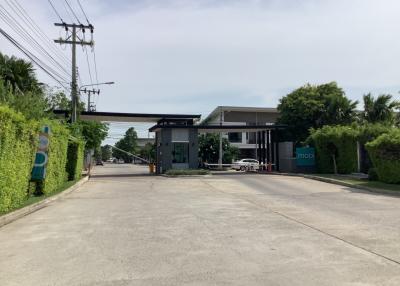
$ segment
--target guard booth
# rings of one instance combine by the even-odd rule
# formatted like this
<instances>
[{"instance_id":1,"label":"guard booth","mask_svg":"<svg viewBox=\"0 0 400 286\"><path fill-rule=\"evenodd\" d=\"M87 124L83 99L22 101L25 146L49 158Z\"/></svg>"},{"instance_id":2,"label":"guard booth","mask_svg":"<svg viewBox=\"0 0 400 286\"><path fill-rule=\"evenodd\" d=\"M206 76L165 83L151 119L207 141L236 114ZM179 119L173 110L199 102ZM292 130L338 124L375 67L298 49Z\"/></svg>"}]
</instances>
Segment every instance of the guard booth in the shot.
<instances>
[{"instance_id":1,"label":"guard booth","mask_svg":"<svg viewBox=\"0 0 400 286\"><path fill-rule=\"evenodd\" d=\"M198 152L199 148L198 143L198 133L251 132L257 132L257 159L264 170L274 170L279 171L280 168L279 163L279 146L278 129L285 129L285 126L276 124L251 126L235 125L194 125L192 120L163 120L148 130L156 133L156 173L160 174L170 169L195 169L199 167L199 163Z\"/></svg>"},{"instance_id":2,"label":"guard booth","mask_svg":"<svg viewBox=\"0 0 400 286\"><path fill-rule=\"evenodd\" d=\"M104 122L153 122L157 124L148 130L155 133L156 151L156 173L161 174L170 169L195 169L199 167L198 149L199 151L198 138L199 133L216 133L239 132L257 132L257 142L256 146L258 163L264 168L270 167L279 172L279 150L278 129L284 129L284 125L271 124L265 125L201 125L195 123L200 119L201 115L169 114L118 113L112 112L102 112L82 111L80 114L80 120L90 120ZM60 117L68 118L68 111L62 110L57 110L53 112Z\"/></svg>"}]
</instances>

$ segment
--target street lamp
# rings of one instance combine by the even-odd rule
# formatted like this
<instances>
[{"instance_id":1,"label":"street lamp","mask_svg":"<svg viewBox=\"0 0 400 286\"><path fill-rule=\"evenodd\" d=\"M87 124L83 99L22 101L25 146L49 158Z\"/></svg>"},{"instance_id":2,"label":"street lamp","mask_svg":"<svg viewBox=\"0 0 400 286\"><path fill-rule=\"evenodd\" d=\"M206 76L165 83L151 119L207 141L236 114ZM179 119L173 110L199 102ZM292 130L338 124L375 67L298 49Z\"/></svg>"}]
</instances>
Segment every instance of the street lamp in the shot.
<instances>
[{"instance_id":1,"label":"street lamp","mask_svg":"<svg viewBox=\"0 0 400 286\"><path fill-rule=\"evenodd\" d=\"M81 92L83 89L83 87L93 86L106 85L111 85L115 83L116 82L111 81L109 82L105 82L101 83L91 84L83 85L81 86L79 91ZM85 93L88 92L88 103L87 110L90 111L90 106L91 100L90 102L91 93L94 93L95 95L96 91L94 89L92 90L86 90L86 87L84 90ZM96 93L99 94L100 92L99 88Z\"/></svg>"}]
</instances>

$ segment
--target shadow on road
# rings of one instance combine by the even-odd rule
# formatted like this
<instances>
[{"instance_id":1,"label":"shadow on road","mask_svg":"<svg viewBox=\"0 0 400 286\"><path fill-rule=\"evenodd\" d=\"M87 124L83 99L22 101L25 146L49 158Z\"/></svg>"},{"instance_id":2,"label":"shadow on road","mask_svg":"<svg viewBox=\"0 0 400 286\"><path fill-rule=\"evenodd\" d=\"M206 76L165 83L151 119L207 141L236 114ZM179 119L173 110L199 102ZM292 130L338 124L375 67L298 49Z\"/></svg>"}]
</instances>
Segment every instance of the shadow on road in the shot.
<instances>
[{"instance_id":1,"label":"shadow on road","mask_svg":"<svg viewBox=\"0 0 400 286\"><path fill-rule=\"evenodd\" d=\"M98 174L90 175L90 178L114 178L121 177L119 178L130 177L142 177L155 176L151 174L141 173L136 173L134 174Z\"/></svg>"}]
</instances>

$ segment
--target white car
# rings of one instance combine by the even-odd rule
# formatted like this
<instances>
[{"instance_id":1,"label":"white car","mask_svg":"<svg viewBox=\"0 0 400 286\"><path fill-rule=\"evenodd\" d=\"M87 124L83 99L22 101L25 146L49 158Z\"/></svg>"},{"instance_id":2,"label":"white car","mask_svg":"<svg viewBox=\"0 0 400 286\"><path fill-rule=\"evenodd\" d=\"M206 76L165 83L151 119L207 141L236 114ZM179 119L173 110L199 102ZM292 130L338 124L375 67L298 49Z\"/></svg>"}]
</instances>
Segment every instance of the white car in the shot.
<instances>
[{"instance_id":1,"label":"white car","mask_svg":"<svg viewBox=\"0 0 400 286\"><path fill-rule=\"evenodd\" d=\"M232 169L236 170L237 171L244 171L248 170L250 171L254 171L259 169L259 163L257 160L253 159L242 159L238 161L235 161L232 165Z\"/></svg>"}]
</instances>

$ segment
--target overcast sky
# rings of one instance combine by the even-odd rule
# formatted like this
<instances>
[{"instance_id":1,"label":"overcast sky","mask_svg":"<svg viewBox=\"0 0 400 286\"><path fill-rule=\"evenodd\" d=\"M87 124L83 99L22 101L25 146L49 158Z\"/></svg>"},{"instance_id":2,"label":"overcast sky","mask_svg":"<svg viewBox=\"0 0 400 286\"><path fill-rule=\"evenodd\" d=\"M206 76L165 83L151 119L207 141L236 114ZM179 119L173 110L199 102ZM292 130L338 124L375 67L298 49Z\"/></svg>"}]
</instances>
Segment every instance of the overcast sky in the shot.
<instances>
[{"instance_id":1,"label":"overcast sky","mask_svg":"<svg viewBox=\"0 0 400 286\"><path fill-rule=\"evenodd\" d=\"M336 0L332 1L308 0L255 0L251 1L205 0L140 0L132 1L81 0L90 20L95 27L96 52L99 81L116 81L115 86L103 87L97 103L97 111L182 113L207 114L218 105L256 106L275 107L280 97L306 83L317 84L336 80L351 99L361 100L363 93L391 93L399 99L400 35L400 1L390 0ZM19 0L51 38L59 37L60 30L52 25L57 19L47 0ZM78 62L84 83L90 81L82 51L78 49L80 57ZM1 51L19 55L14 48L1 37L0 42ZM61 0L52 0L65 20L69 21ZM56 84L41 73L41 81ZM79 12L76 0L69 0L73 7ZM7 26L0 22L6 31ZM66 50L67 58L71 54Z\"/></svg>"}]
</instances>

